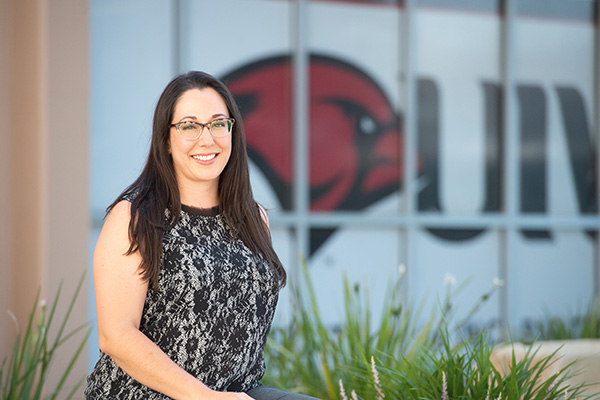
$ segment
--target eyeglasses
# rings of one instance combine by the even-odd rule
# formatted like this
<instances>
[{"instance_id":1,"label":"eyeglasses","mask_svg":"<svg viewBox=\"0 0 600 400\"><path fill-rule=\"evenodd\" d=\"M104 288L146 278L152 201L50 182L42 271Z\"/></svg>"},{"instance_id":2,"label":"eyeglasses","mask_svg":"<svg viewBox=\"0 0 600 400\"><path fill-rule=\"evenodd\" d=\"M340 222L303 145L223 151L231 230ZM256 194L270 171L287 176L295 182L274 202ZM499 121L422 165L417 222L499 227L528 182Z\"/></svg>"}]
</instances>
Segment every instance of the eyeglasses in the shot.
<instances>
[{"instance_id":1,"label":"eyeglasses","mask_svg":"<svg viewBox=\"0 0 600 400\"><path fill-rule=\"evenodd\" d=\"M200 137L205 126L209 131L212 137L224 137L230 134L233 125L236 119L231 118L220 118L222 119L217 119L205 124L194 121L183 121L175 124L171 124L170 127L175 127L182 139L191 141L196 140Z\"/></svg>"}]
</instances>

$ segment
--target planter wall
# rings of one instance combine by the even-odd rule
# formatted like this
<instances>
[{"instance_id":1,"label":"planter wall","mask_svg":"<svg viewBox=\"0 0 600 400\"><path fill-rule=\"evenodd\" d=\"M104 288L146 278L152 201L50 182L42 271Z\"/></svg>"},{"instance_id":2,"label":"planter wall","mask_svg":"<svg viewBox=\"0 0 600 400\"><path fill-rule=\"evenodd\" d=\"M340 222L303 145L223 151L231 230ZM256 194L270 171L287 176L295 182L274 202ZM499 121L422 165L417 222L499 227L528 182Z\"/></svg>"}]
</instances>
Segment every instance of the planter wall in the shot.
<instances>
[{"instance_id":1,"label":"planter wall","mask_svg":"<svg viewBox=\"0 0 600 400\"><path fill-rule=\"evenodd\" d=\"M543 341L533 344L531 354L537 350L533 363L556 352L553 363L546 370L541 378L546 379L557 373L566 366L573 363L570 369L572 376L568 381L569 385L584 383L590 385L585 389L585 394L600 393L600 339L580 339L578 340L552 341ZM523 359L530 346L518 343L499 346L495 349L492 356L492 362L501 371L505 371L507 366L512 362L513 347L517 361Z\"/></svg>"}]
</instances>

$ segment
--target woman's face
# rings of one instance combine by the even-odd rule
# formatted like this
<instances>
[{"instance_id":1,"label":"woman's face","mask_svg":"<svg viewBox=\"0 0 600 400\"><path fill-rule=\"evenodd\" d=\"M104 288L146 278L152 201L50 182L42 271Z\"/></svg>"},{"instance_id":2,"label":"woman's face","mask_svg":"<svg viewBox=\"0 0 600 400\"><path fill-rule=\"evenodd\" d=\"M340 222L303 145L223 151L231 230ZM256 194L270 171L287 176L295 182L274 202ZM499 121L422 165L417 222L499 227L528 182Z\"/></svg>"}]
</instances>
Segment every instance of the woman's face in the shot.
<instances>
[{"instance_id":1,"label":"woman's face","mask_svg":"<svg viewBox=\"0 0 600 400\"><path fill-rule=\"evenodd\" d=\"M175 127L170 127L170 134L169 149L173 160L176 177L180 187L197 187L201 185L208 189L217 189L219 177L226 165L231 155L231 133L224 137L213 137L210 133L208 128L204 127L199 138L195 140L186 140L182 138ZM225 103L219 94L212 88L205 88L201 89L191 89L183 93L176 103L171 123L175 124L184 121L192 121L205 124L217 119L230 117Z\"/></svg>"}]
</instances>

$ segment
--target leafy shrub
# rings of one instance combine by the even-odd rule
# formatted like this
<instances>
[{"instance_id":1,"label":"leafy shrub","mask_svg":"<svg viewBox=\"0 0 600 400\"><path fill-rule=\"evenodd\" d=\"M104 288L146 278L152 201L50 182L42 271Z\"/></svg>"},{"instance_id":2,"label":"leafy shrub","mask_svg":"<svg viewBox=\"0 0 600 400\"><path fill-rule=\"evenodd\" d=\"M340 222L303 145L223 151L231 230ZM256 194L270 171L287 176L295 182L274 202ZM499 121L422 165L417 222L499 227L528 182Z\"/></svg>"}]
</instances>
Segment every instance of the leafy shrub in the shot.
<instances>
[{"instance_id":1,"label":"leafy shrub","mask_svg":"<svg viewBox=\"0 0 600 400\"><path fill-rule=\"evenodd\" d=\"M41 400L45 390L49 392L47 399L71 399L83 383L84 376L79 382L68 394L63 395L64 385L86 343L91 331L88 324L82 325L68 332L64 331L85 278L82 277L70 302L66 313L53 340L48 337L56 313L62 285L59 289L49 310L45 302L39 300L39 291L35 299L33 308L29 315L28 324L25 332L20 331L16 318L17 333L12 352L0 365L0 398L4 400ZM79 333L83 335L78 347L72 356L65 371L61 375L56 387L52 388L45 387L52 360L54 359L61 345Z\"/></svg>"}]
</instances>

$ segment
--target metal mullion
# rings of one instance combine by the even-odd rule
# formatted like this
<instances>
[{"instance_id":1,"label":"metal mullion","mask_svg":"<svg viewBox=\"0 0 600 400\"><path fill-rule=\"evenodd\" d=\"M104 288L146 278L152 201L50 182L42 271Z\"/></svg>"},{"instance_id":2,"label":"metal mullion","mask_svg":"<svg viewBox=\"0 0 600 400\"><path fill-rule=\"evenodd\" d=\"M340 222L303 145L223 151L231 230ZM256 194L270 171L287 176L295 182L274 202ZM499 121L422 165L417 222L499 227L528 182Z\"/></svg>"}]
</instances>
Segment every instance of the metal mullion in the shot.
<instances>
[{"instance_id":1,"label":"metal mullion","mask_svg":"<svg viewBox=\"0 0 600 400\"><path fill-rule=\"evenodd\" d=\"M495 229L504 230L507 226L505 217L500 214L487 214L475 216L441 216L435 212L421 213L413 216L399 215L369 215L365 218L365 214L348 212L332 212L330 213L309 213L305 218L309 226L322 227L342 226L347 227L392 228L407 229L410 225L417 229L437 228L454 229ZM514 227L515 232L522 230L595 230L600 224L600 216L592 215L570 216L549 218L544 215L524 215L519 218ZM298 219L295 213L271 213L270 222L272 226L283 226L290 227L296 225Z\"/></svg>"},{"instance_id":2,"label":"metal mullion","mask_svg":"<svg viewBox=\"0 0 600 400\"><path fill-rule=\"evenodd\" d=\"M515 16L516 0L504 0L503 5L501 30L502 94L502 126L504 141L504 149L503 172L502 181L505 218L506 224L501 235L502 258L499 275L506 283L500 292L500 311L501 325L506 328L511 316L509 305L509 289L511 285L511 272L516 268L517 260L516 254L517 234L518 202L520 189L519 185L518 166L519 161L518 152L519 133L516 122L516 103L513 93L515 86L515 50L514 46L515 40ZM506 335L506 331L501 333Z\"/></svg>"},{"instance_id":3,"label":"metal mullion","mask_svg":"<svg viewBox=\"0 0 600 400\"><path fill-rule=\"evenodd\" d=\"M600 155L600 0L596 0L595 27L594 52L594 64L593 68L594 76L594 112L596 164L596 180L597 212L600 212L600 185L597 180L600 180L600 162L597 160ZM597 233L594 245L595 266L594 271L594 293L596 297L600 297L600 238Z\"/></svg>"},{"instance_id":4,"label":"metal mullion","mask_svg":"<svg viewBox=\"0 0 600 400\"><path fill-rule=\"evenodd\" d=\"M296 219L295 224L297 241L296 242L299 256L309 257L309 228L308 224L309 202L309 134L308 128L309 112L308 104L309 76L308 66L309 62L306 40L308 36L307 28L308 20L308 0L296 0L295 5L294 25L293 82L294 93L293 91L294 138L294 202Z\"/></svg>"},{"instance_id":5,"label":"metal mullion","mask_svg":"<svg viewBox=\"0 0 600 400\"><path fill-rule=\"evenodd\" d=\"M414 280L415 274L411 272L417 269L415 253L416 245L416 227L414 223L416 198L415 182L417 177L416 172L417 135L415 118L417 114L417 105L415 91L415 46L416 38L414 25L415 17L416 0L404 0L404 8L401 38L402 51L401 51L404 82L403 96L404 100L404 136L403 159L404 179L403 183L405 200L403 210L405 222L403 254L402 259L407 269L408 291L412 287L416 287Z\"/></svg>"}]
</instances>

